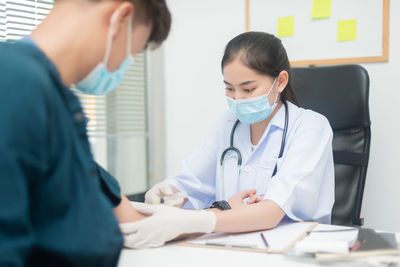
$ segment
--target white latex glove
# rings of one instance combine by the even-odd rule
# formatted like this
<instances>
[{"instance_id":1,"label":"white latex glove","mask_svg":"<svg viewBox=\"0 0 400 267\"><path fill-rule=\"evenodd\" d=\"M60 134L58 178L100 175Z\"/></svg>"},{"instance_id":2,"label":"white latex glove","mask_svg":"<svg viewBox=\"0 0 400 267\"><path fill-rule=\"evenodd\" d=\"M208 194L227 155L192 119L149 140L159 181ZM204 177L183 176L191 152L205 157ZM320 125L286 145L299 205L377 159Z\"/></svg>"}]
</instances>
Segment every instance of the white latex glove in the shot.
<instances>
[{"instance_id":1,"label":"white latex glove","mask_svg":"<svg viewBox=\"0 0 400 267\"><path fill-rule=\"evenodd\" d=\"M180 195L182 196L177 198L171 197L175 195L173 186L164 182L162 182L154 185L145 195L145 203L152 204L159 204L160 202L161 197L166 197L164 202L163 204L171 206L178 206L184 202L186 194L182 194Z\"/></svg>"},{"instance_id":2,"label":"white latex glove","mask_svg":"<svg viewBox=\"0 0 400 267\"><path fill-rule=\"evenodd\" d=\"M183 234L190 233L209 233L214 230L216 222L216 216L213 211L195 210L187 210L160 204L147 204L136 202L131 202L136 210L144 214L153 215L144 219L131 223L126 223L120 224L120 228L124 236L124 246L131 248L135 248L156 247L161 246L167 242Z\"/></svg>"}]
</instances>

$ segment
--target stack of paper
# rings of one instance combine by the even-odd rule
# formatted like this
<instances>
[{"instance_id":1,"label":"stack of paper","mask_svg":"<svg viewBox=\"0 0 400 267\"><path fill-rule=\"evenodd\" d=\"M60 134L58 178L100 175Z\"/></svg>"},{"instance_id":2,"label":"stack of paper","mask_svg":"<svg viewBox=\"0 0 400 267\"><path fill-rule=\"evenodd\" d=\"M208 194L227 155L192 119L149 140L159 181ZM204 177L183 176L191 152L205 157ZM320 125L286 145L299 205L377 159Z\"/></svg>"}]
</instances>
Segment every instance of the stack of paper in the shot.
<instances>
[{"instance_id":1,"label":"stack of paper","mask_svg":"<svg viewBox=\"0 0 400 267\"><path fill-rule=\"evenodd\" d=\"M296 245L295 250L300 253L348 253L350 248L356 244L358 237L358 228L345 227L329 225L318 225L308 236L301 241Z\"/></svg>"},{"instance_id":2,"label":"stack of paper","mask_svg":"<svg viewBox=\"0 0 400 267\"><path fill-rule=\"evenodd\" d=\"M377 256L384 255L388 256L393 255L399 256L399 251L398 246L395 235L392 233L377 233L375 230L366 228L359 229L359 234L357 242L358 244L355 249L352 249L349 253L345 254L339 254L317 253L315 257L319 260L341 260L357 258L373 256Z\"/></svg>"},{"instance_id":3,"label":"stack of paper","mask_svg":"<svg viewBox=\"0 0 400 267\"><path fill-rule=\"evenodd\" d=\"M374 256L384 256L399 255L398 245L394 234L390 233L376 233L373 229L363 228L356 228L328 225L319 225L305 238L296 244L294 248L286 254L289 257L299 258L298 257L315 259L318 261L333 261L357 259Z\"/></svg>"}]
</instances>

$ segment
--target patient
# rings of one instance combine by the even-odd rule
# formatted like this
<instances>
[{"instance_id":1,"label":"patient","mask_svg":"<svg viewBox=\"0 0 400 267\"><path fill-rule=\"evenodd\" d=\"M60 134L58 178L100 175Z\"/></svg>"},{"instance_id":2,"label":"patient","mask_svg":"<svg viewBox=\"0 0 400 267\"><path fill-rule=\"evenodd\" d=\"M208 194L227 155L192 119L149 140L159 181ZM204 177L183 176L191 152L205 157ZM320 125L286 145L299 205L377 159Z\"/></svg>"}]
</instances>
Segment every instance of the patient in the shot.
<instances>
[{"instance_id":1,"label":"patient","mask_svg":"<svg viewBox=\"0 0 400 267\"><path fill-rule=\"evenodd\" d=\"M104 94L116 89L128 67L132 64L134 56L153 44L160 46L169 34L171 17L165 0L56 0L50 13L32 33L21 40L6 42L0 41L0 200L0 266L117 266L123 240L115 214L120 223L142 219L144 215L138 213L121 193L118 183L111 175L95 162L89 143L85 120L79 99L70 89L72 85L83 93L95 95ZM36 1L13 1L27 8Z\"/></svg>"}]
</instances>

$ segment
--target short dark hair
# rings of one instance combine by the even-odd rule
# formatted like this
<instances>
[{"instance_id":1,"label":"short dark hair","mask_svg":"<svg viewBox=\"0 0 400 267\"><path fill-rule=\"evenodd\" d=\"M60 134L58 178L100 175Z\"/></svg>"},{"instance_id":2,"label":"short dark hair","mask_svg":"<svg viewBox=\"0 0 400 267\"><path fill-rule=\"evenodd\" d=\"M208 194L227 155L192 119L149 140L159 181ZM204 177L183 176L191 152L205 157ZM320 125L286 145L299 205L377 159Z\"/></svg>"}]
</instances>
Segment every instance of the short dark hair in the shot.
<instances>
[{"instance_id":1,"label":"short dark hair","mask_svg":"<svg viewBox=\"0 0 400 267\"><path fill-rule=\"evenodd\" d=\"M227 44L221 64L222 72L225 65L233 60L239 55L243 64L261 74L273 77L277 77L281 71L286 70L289 75L289 80L284 91L282 92L280 97L282 102L289 101L298 106L299 104L293 89L292 72L286 51L282 44L281 40L274 36L274 35L263 32L247 32L239 35L234 38Z\"/></svg>"},{"instance_id":2,"label":"short dark hair","mask_svg":"<svg viewBox=\"0 0 400 267\"><path fill-rule=\"evenodd\" d=\"M124 2L129 2L133 4L135 11L133 25L142 24L147 24L152 23L152 31L149 38L148 43L154 43L156 46L161 45L162 42L166 40L169 34L171 25L171 15L166 3L166 0L113 0L115 1ZM90 0L88 1L99 2L106 0Z\"/></svg>"},{"instance_id":3,"label":"short dark hair","mask_svg":"<svg viewBox=\"0 0 400 267\"><path fill-rule=\"evenodd\" d=\"M156 45L160 45L167 38L170 31L171 21L171 15L166 3L166 0L126 0L133 4L135 9L134 24L146 23L144 24L152 23L152 31L149 38L148 43L155 43Z\"/></svg>"}]
</instances>

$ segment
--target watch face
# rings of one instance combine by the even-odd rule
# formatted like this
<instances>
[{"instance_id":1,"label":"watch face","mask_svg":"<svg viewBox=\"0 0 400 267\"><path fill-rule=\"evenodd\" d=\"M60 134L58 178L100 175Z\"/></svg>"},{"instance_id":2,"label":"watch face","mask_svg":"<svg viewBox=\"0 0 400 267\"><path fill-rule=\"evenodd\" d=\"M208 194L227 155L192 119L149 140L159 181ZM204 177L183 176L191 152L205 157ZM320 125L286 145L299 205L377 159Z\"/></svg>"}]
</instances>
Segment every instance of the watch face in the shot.
<instances>
[{"instance_id":1,"label":"watch face","mask_svg":"<svg viewBox=\"0 0 400 267\"><path fill-rule=\"evenodd\" d=\"M221 210L226 210L231 209L231 208L228 202L224 200L220 201L215 201L211 206L211 208L217 208Z\"/></svg>"},{"instance_id":2,"label":"watch face","mask_svg":"<svg viewBox=\"0 0 400 267\"><path fill-rule=\"evenodd\" d=\"M231 208L228 202L224 200L225 201L221 201L221 203L220 203L222 208L224 209L222 210L226 210L231 209Z\"/></svg>"}]
</instances>

